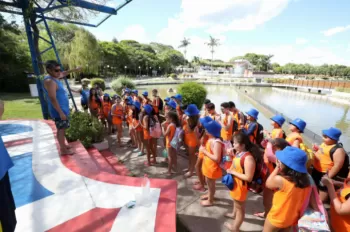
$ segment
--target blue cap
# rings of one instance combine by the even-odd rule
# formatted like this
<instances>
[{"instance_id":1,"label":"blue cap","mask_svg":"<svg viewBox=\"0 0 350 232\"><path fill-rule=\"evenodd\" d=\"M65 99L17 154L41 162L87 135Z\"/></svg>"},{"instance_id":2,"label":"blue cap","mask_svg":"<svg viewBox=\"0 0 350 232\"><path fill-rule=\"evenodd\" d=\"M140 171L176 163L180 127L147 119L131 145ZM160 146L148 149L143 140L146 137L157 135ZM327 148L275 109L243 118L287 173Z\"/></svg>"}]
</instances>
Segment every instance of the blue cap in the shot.
<instances>
[{"instance_id":1,"label":"blue cap","mask_svg":"<svg viewBox=\"0 0 350 232\"><path fill-rule=\"evenodd\" d=\"M276 155L277 159L281 161L283 164L296 171L300 173L307 173L306 162L307 164L307 158L308 160L306 153L302 150L298 148L290 146L287 146L286 148L280 151L276 151Z\"/></svg>"},{"instance_id":2,"label":"blue cap","mask_svg":"<svg viewBox=\"0 0 350 232\"><path fill-rule=\"evenodd\" d=\"M141 94L144 96L148 96L148 92L146 91L145 91Z\"/></svg>"},{"instance_id":3,"label":"blue cap","mask_svg":"<svg viewBox=\"0 0 350 232\"><path fill-rule=\"evenodd\" d=\"M173 97L177 100L182 100L182 95L181 94L177 94Z\"/></svg>"},{"instance_id":4,"label":"blue cap","mask_svg":"<svg viewBox=\"0 0 350 232\"><path fill-rule=\"evenodd\" d=\"M195 104L192 104L188 105L188 106L186 110L185 109L185 114L189 116L194 116L199 114L200 112Z\"/></svg>"},{"instance_id":5,"label":"blue cap","mask_svg":"<svg viewBox=\"0 0 350 232\"><path fill-rule=\"evenodd\" d=\"M208 123L214 120L209 116L207 116L199 119L200 123L204 126L204 124Z\"/></svg>"},{"instance_id":6,"label":"blue cap","mask_svg":"<svg viewBox=\"0 0 350 232\"><path fill-rule=\"evenodd\" d=\"M177 106L175 102L172 100L171 100L165 104L171 107L171 108L176 109L176 105Z\"/></svg>"},{"instance_id":7,"label":"blue cap","mask_svg":"<svg viewBox=\"0 0 350 232\"><path fill-rule=\"evenodd\" d=\"M253 108L251 109L250 110L246 112L246 114L252 117L256 120L258 119L259 111L257 111L257 110Z\"/></svg>"},{"instance_id":8,"label":"blue cap","mask_svg":"<svg viewBox=\"0 0 350 232\"><path fill-rule=\"evenodd\" d=\"M342 133L338 128L330 127L329 129L323 130L322 129L322 134L332 139L332 140L339 141L339 139Z\"/></svg>"},{"instance_id":9,"label":"blue cap","mask_svg":"<svg viewBox=\"0 0 350 232\"><path fill-rule=\"evenodd\" d=\"M138 90L135 89L131 91L133 92L131 93L138 94Z\"/></svg>"},{"instance_id":10,"label":"blue cap","mask_svg":"<svg viewBox=\"0 0 350 232\"><path fill-rule=\"evenodd\" d=\"M132 102L133 100L131 96L128 96L125 100L129 101L127 102Z\"/></svg>"},{"instance_id":11,"label":"blue cap","mask_svg":"<svg viewBox=\"0 0 350 232\"><path fill-rule=\"evenodd\" d=\"M139 110L140 110L141 104L140 102L136 101L134 101L133 104L135 107L136 108Z\"/></svg>"},{"instance_id":12,"label":"blue cap","mask_svg":"<svg viewBox=\"0 0 350 232\"><path fill-rule=\"evenodd\" d=\"M278 124L280 126L282 126L284 124L285 120L285 118L281 115L276 115L272 117L271 120Z\"/></svg>"},{"instance_id":13,"label":"blue cap","mask_svg":"<svg viewBox=\"0 0 350 232\"><path fill-rule=\"evenodd\" d=\"M171 100L169 97L167 97L163 99L165 100L163 101L167 102Z\"/></svg>"},{"instance_id":14,"label":"blue cap","mask_svg":"<svg viewBox=\"0 0 350 232\"><path fill-rule=\"evenodd\" d=\"M151 113L153 109L153 107L151 105L147 104L143 106L143 107L145 111L147 115L148 113L148 115L151 114Z\"/></svg>"},{"instance_id":15,"label":"blue cap","mask_svg":"<svg viewBox=\"0 0 350 232\"><path fill-rule=\"evenodd\" d=\"M306 126L306 122L303 120L299 118L294 119L292 122L289 123L291 124L298 128L300 131L300 132L304 132L304 130Z\"/></svg>"},{"instance_id":16,"label":"blue cap","mask_svg":"<svg viewBox=\"0 0 350 232\"><path fill-rule=\"evenodd\" d=\"M132 91L128 88L126 88L124 92L126 93L130 93Z\"/></svg>"},{"instance_id":17,"label":"blue cap","mask_svg":"<svg viewBox=\"0 0 350 232\"><path fill-rule=\"evenodd\" d=\"M105 92L104 97L110 97L110 96L107 92L106 94Z\"/></svg>"},{"instance_id":18,"label":"blue cap","mask_svg":"<svg viewBox=\"0 0 350 232\"><path fill-rule=\"evenodd\" d=\"M217 122L213 120L211 121L203 124L204 127L209 134L216 138L220 138L221 134L221 129L222 129L221 125Z\"/></svg>"},{"instance_id":19,"label":"blue cap","mask_svg":"<svg viewBox=\"0 0 350 232\"><path fill-rule=\"evenodd\" d=\"M222 182L229 190L233 190L234 186L234 180L232 174L227 174L222 178Z\"/></svg>"}]
</instances>

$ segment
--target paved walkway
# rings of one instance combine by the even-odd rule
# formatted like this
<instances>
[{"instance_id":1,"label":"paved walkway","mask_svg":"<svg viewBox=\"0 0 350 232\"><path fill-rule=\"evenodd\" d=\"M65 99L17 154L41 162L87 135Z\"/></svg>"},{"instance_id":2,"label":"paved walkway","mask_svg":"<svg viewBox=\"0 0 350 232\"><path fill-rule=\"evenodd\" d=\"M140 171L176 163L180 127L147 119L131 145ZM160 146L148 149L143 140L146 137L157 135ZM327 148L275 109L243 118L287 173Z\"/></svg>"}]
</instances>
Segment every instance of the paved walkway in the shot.
<instances>
[{"instance_id":1,"label":"paved walkway","mask_svg":"<svg viewBox=\"0 0 350 232\"><path fill-rule=\"evenodd\" d=\"M228 231L223 225L226 221L230 222L231 220L224 217L224 214L232 210L232 199L230 198L228 189L218 179L217 184L216 201L214 207L206 208L201 207L199 198L200 194L196 191L192 190L192 183L196 178L185 179L181 173L172 177L172 178L178 182L177 209L177 213L180 220L191 232L201 232L205 231L212 232L221 231L225 232ZM137 154L132 152L132 149L126 147L118 148L116 146L116 137L113 135L108 138L112 153L115 153L118 158L129 170L134 176L142 176L147 173L152 178L167 178L161 173L167 170L167 164L164 163L164 158L160 156L163 149L160 139L158 142L158 157L156 166L147 167L143 164L146 160L146 156L138 157ZM256 218L253 214L257 212L263 212L262 196L250 193L246 205L246 217L241 228L242 231L262 231L264 220ZM178 171L187 168L188 160L184 152L180 152L178 155ZM126 139L127 137L126 131L124 135Z\"/></svg>"}]
</instances>

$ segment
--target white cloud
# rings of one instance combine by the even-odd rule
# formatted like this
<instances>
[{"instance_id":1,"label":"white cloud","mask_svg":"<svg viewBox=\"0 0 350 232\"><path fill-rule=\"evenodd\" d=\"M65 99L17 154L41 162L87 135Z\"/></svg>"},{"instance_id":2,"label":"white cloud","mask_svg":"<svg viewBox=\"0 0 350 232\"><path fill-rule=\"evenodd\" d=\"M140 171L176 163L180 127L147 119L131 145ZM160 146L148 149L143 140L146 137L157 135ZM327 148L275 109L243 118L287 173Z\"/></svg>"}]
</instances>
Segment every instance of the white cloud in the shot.
<instances>
[{"instance_id":1,"label":"white cloud","mask_svg":"<svg viewBox=\"0 0 350 232\"><path fill-rule=\"evenodd\" d=\"M150 41L150 40L143 26L136 24L137 25L133 25L129 26L123 31L118 35L115 37L119 40L117 41L124 40L135 40L142 43L149 43Z\"/></svg>"},{"instance_id":2,"label":"white cloud","mask_svg":"<svg viewBox=\"0 0 350 232\"><path fill-rule=\"evenodd\" d=\"M296 44L299 45L303 45L309 42L308 41L308 40L304 38L297 38L296 40Z\"/></svg>"},{"instance_id":3,"label":"white cloud","mask_svg":"<svg viewBox=\"0 0 350 232\"><path fill-rule=\"evenodd\" d=\"M320 43L324 43L326 44L330 41L326 40L320 40Z\"/></svg>"},{"instance_id":4,"label":"white cloud","mask_svg":"<svg viewBox=\"0 0 350 232\"><path fill-rule=\"evenodd\" d=\"M321 32L325 35L323 36L332 36L338 33L344 32L350 29L350 25L346 25L348 26L340 26L329 29L325 31L323 31Z\"/></svg>"}]
</instances>

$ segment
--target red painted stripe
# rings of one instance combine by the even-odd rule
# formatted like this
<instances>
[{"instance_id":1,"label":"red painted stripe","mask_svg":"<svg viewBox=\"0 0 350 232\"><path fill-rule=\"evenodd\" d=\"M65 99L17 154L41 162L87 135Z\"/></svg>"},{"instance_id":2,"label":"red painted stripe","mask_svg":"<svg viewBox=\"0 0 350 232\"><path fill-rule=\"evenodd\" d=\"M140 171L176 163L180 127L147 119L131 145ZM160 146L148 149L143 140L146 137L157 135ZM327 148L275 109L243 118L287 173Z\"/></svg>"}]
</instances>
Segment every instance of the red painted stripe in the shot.
<instances>
[{"instance_id":1,"label":"red painted stripe","mask_svg":"<svg viewBox=\"0 0 350 232\"><path fill-rule=\"evenodd\" d=\"M11 140L13 141L4 142L6 148L7 148L15 146L19 146L25 144L32 143L33 141L33 139L31 138L23 138L25 139Z\"/></svg>"},{"instance_id":2,"label":"red painted stripe","mask_svg":"<svg viewBox=\"0 0 350 232\"><path fill-rule=\"evenodd\" d=\"M88 178L107 183L129 186L141 186L142 178L137 178L113 174L106 172L100 170L88 154L85 148L81 144L80 142L71 143L75 149L75 154L72 156L62 156L60 157L63 164L72 171ZM157 179L150 179L151 188L160 188L161 190L156 216L155 229L156 232L161 232L165 231L170 232L176 231L176 210L177 188L177 183L175 180ZM53 121L41 120L46 123L51 127L54 134L56 134L56 128ZM56 136L55 136L57 148L59 151L59 148ZM81 223L84 224L86 220ZM83 231L89 231L88 229Z\"/></svg>"},{"instance_id":3,"label":"red painted stripe","mask_svg":"<svg viewBox=\"0 0 350 232\"><path fill-rule=\"evenodd\" d=\"M108 209L102 208L95 208L74 218L61 224L54 227L46 232L78 232L97 231L106 232L110 231L113 225L114 221L118 214L121 208Z\"/></svg>"},{"instance_id":4,"label":"red painted stripe","mask_svg":"<svg viewBox=\"0 0 350 232\"><path fill-rule=\"evenodd\" d=\"M126 166L120 163L116 155L110 151L108 150L102 150L104 151L100 151L100 154L106 159L108 163L112 166L118 176L119 175L126 176L130 174L130 172Z\"/></svg>"},{"instance_id":5,"label":"red painted stripe","mask_svg":"<svg viewBox=\"0 0 350 232\"><path fill-rule=\"evenodd\" d=\"M103 171L113 174L117 174L113 167L109 164L109 163L96 148L88 148L87 151L91 158L102 172Z\"/></svg>"}]
</instances>

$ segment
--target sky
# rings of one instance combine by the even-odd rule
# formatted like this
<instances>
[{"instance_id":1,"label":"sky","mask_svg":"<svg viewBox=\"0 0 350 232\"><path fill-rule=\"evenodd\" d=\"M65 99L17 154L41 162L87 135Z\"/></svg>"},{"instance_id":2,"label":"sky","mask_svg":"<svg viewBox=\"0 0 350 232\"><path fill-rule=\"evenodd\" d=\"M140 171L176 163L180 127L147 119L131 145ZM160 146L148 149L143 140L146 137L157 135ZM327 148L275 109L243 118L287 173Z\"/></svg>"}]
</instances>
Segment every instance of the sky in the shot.
<instances>
[{"instance_id":1,"label":"sky","mask_svg":"<svg viewBox=\"0 0 350 232\"><path fill-rule=\"evenodd\" d=\"M326 63L350 65L350 19L349 14L350 0L134 0L118 12L117 16L113 16L98 28L87 28L100 40L112 41L113 36L119 40L130 39L144 43L157 42L171 45L175 48L179 47L181 40L185 37L190 39L191 45L188 46L186 58L191 60L194 55L203 58L211 58L210 50L206 44L210 35L220 40L220 46L215 49L214 58L226 61L234 57L243 55L249 52L274 55L271 61L285 64L289 62L319 65ZM125 0L114 0L107 3L113 7L119 4ZM95 18L89 22L96 22L99 18Z\"/></svg>"}]
</instances>

